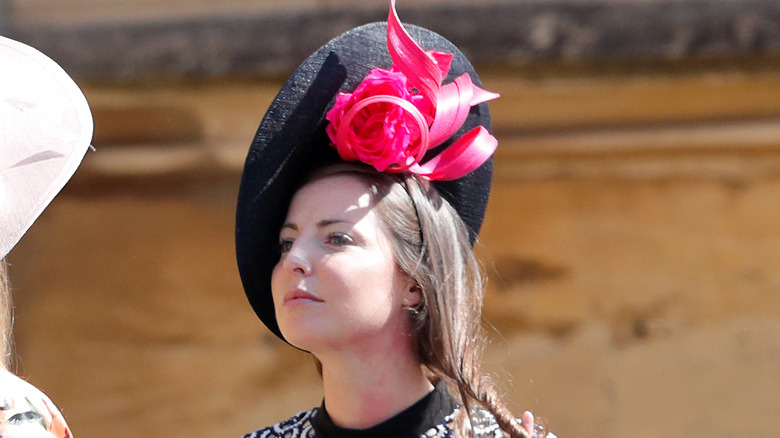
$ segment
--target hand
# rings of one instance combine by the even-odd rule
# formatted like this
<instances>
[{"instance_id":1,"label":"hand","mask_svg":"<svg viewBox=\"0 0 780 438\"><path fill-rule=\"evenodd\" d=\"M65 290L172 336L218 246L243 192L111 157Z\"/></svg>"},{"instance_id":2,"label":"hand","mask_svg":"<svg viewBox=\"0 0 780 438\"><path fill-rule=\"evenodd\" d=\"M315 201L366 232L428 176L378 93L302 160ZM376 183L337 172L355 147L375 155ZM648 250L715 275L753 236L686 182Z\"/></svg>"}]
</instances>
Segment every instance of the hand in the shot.
<instances>
[{"instance_id":1,"label":"hand","mask_svg":"<svg viewBox=\"0 0 780 438\"><path fill-rule=\"evenodd\" d=\"M540 417L535 419L533 414L529 411L525 411L521 418L521 426L527 431L529 438L547 438L551 436L554 438L554 435L548 433L548 428L547 421L543 418Z\"/></svg>"},{"instance_id":2,"label":"hand","mask_svg":"<svg viewBox=\"0 0 780 438\"><path fill-rule=\"evenodd\" d=\"M521 418L521 425L526 431L529 437L534 437L534 418L533 414L529 411L525 411Z\"/></svg>"}]
</instances>

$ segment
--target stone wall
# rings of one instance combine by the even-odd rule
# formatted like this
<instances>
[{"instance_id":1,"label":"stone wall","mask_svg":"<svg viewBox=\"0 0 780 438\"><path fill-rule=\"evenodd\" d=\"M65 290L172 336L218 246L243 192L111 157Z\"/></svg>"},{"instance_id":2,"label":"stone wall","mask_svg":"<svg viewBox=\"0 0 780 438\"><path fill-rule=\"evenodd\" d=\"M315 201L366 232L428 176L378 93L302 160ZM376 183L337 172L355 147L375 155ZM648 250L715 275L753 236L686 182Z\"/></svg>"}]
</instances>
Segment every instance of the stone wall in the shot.
<instances>
[{"instance_id":1,"label":"stone wall","mask_svg":"<svg viewBox=\"0 0 780 438\"><path fill-rule=\"evenodd\" d=\"M278 2L205 2L201 0L170 0L159 2L116 0L111 2L31 0L12 3L7 35L41 49L63 65L69 72L83 79L136 81L237 75L243 77L284 76L330 38L358 25L387 19L387 1L374 0L357 5L355 1L327 1L295 0L278 7ZM617 0L564 1L526 0L452 1L433 0L422 2L400 2L397 9L404 22L423 26L441 34L460 47L472 62L524 68L542 62L619 62L678 61L691 59L742 58L758 55L776 57L780 52L780 4L772 0L649 0L639 1ZM35 20L29 15L36 4L43 19ZM73 16L65 12L82 10Z\"/></svg>"}]
</instances>

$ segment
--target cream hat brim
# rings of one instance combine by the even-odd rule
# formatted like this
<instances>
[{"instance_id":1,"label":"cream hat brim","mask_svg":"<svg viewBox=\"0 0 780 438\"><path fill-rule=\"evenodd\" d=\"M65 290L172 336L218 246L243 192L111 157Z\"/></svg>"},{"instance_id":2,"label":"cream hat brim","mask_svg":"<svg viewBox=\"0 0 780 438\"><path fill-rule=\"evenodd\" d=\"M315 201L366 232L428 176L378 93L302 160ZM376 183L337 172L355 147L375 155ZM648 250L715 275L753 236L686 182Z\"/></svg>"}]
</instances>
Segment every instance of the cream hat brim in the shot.
<instances>
[{"instance_id":1,"label":"cream hat brim","mask_svg":"<svg viewBox=\"0 0 780 438\"><path fill-rule=\"evenodd\" d=\"M58 64L34 48L4 37L0 37L0 258L4 258L21 238L75 172L90 145L93 132L93 120L86 98L72 79Z\"/></svg>"}]
</instances>

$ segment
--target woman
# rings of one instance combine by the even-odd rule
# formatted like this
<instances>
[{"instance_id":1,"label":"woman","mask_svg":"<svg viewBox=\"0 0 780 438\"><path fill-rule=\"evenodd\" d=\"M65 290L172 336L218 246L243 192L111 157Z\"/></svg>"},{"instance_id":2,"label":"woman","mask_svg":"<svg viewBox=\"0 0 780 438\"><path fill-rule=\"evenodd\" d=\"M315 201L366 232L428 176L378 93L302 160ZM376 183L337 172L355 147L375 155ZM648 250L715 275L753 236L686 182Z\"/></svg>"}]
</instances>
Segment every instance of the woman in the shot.
<instances>
[{"instance_id":1,"label":"woman","mask_svg":"<svg viewBox=\"0 0 780 438\"><path fill-rule=\"evenodd\" d=\"M90 144L93 126L91 114L85 98L73 80L53 61L33 48L0 36L0 83L4 84L0 92L0 438L69 438L71 433L62 415L48 397L31 385L10 372L12 355L12 303L6 256L74 173Z\"/></svg>"},{"instance_id":2,"label":"woman","mask_svg":"<svg viewBox=\"0 0 780 438\"><path fill-rule=\"evenodd\" d=\"M497 96L481 89L471 65L452 44L429 30L401 25L392 2L388 22L364 25L339 36L309 57L286 83L262 121L247 159L239 195L236 234L238 262L245 291L258 316L276 335L296 347L312 353L320 366L324 392L323 404L276 425L253 432L245 437L449 437L517 437L542 436L547 432L526 412L519 421L507 408L494 386L480 371L482 277L472 249L486 206L496 140L489 134L490 122L485 102Z\"/></svg>"}]
</instances>

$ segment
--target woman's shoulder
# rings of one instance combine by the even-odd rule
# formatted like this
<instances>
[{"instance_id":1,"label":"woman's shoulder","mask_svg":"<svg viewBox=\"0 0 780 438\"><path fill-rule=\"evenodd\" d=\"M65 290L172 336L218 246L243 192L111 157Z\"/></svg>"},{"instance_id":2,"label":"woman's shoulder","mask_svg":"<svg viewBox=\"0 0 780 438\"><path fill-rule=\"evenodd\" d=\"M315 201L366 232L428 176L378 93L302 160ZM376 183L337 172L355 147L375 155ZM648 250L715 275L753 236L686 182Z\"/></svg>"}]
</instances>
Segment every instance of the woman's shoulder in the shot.
<instances>
[{"instance_id":1,"label":"woman's shoulder","mask_svg":"<svg viewBox=\"0 0 780 438\"><path fill-rule=\"evenodd\" d=\"M314 431L312 425L312 420L318 409L314 408L309 410L303 411L283 421L268 427L246 434L241 438L279 438L293 436L303 438L314 438Z\"/></svg>"},{"instance_id":2,"label":"woman's shoulder","mask_svg":"<svg viewBox=\"0 0 780 438\"><path fill-rule=\"evenodd\" d=\"M474 431L474 436L481 438L505 438L508 436L500 427L494 415L486 409L477 408L472 410L471 421L471 426ZM553 433L537 430L531 438L558 438Z\"/></svg>"},{"instance_id":3,"label":"woman's shoulder","mask_svg":"<svg viewBox=\"0 0 780 438\"><path fill-rule=\"evenodd\" d=\"M504 438L507 436L500 427L493 414L486 409L478 408L474 408L470 417L471 420L470 425L474 432L474 436L482 438Z\"/></svg>"}]
</instances>

